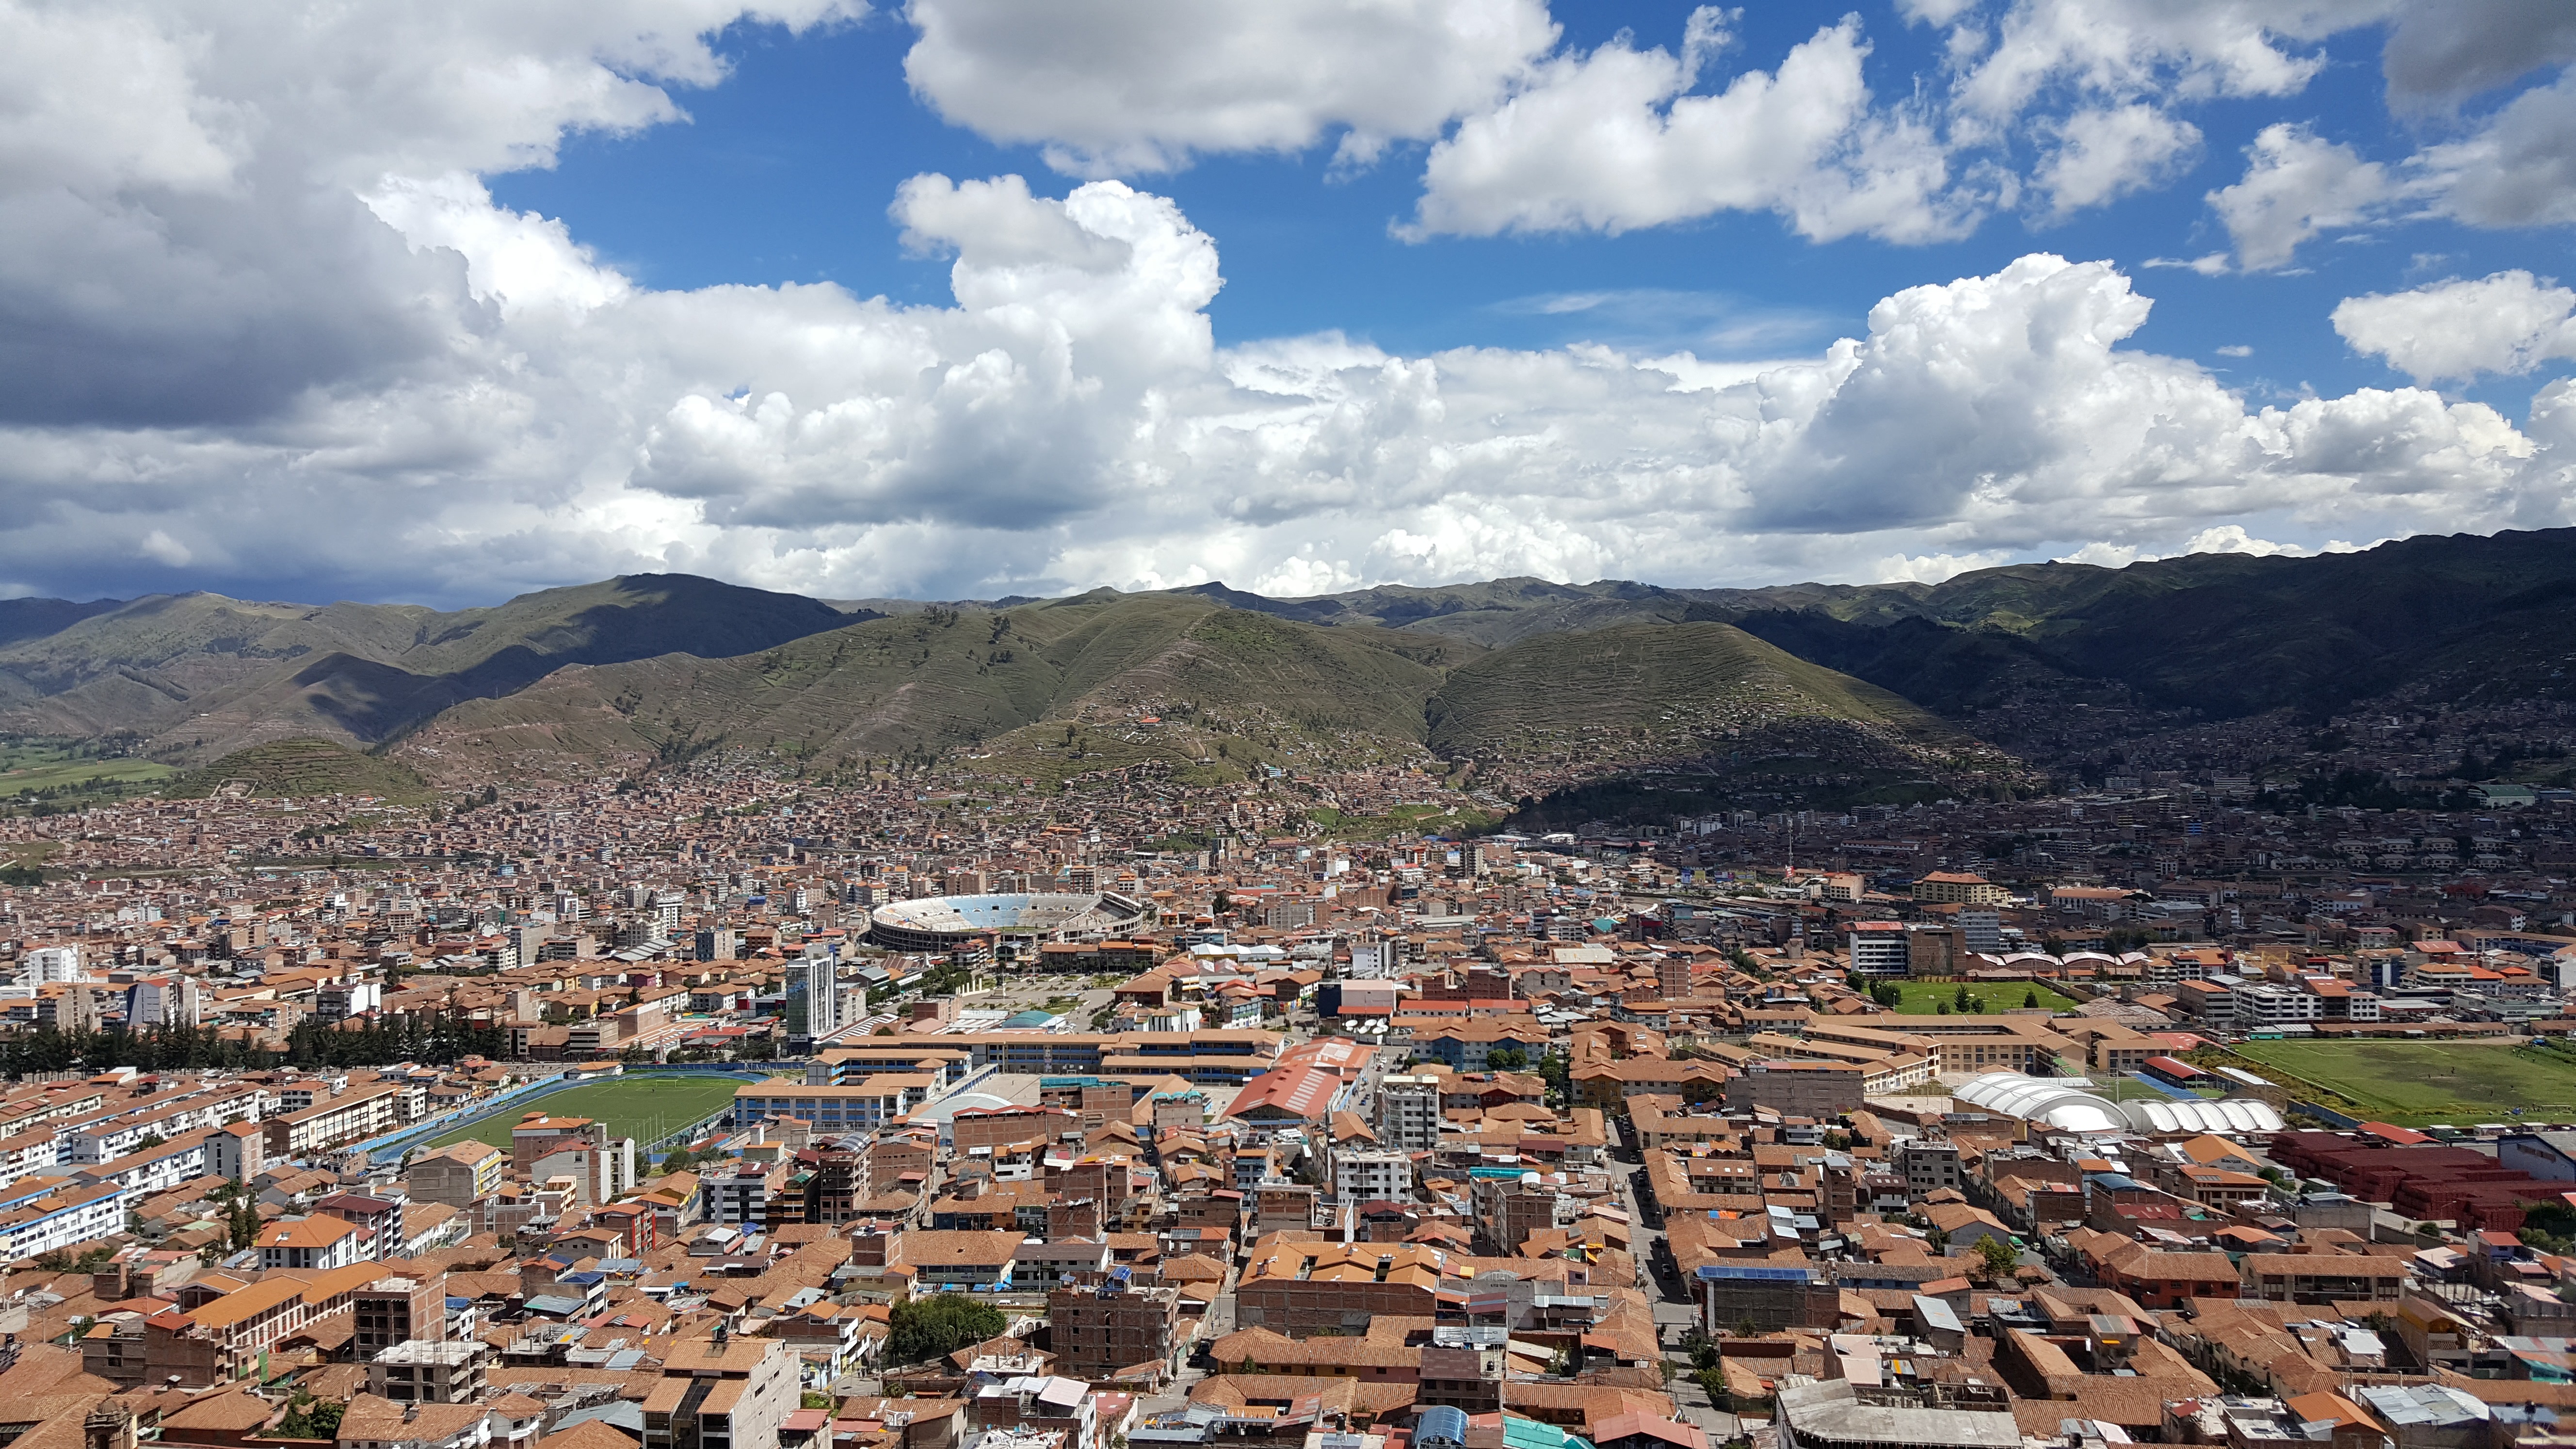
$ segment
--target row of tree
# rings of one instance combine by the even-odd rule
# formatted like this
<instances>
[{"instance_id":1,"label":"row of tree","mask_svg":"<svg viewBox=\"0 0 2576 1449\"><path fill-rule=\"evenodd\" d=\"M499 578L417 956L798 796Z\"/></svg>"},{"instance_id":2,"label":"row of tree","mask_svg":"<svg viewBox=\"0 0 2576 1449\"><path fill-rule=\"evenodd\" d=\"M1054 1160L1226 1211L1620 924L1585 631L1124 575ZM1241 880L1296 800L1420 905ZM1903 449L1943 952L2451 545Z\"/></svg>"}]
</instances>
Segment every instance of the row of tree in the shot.
<instances>
[{"instance_id":1,"label":"row of tree","mask_svg":"<svg viewBox=\"0 0 2576 1449\"><path fill-rule=\"evenodd\" d=\"M33 1072L93 1071L122 1066L144 1071L265 1069L273 1066L326 1067L385 1065L408 1061L447 1065L469 1054L502 1059L508 1055L508 1033L450 1015L406 1015L388 1020L351 1024L304 1020L290 1030L283 1052L227 1036L212 1026L154 1026L137 1031L119 1025L66 1032L47 1025L0 1040L0 1074L14 1077Z\"/></svg>"}]
</instances>

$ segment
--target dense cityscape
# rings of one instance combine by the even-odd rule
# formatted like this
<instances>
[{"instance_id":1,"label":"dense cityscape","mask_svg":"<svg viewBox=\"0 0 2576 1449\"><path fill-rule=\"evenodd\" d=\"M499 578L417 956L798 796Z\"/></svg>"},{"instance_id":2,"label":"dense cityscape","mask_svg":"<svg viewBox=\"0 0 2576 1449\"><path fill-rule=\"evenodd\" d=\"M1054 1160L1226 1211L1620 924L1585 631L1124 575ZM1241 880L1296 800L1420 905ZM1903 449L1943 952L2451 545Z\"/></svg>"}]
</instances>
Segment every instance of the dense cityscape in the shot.
<instances>
[{"instance_id":1,"label":"dense cityscape","mask_svg":"<svg viewBox=\"0 0 2576 1449\"><path fill-rule=\"evenodd\" d=\"M1028 1446L1274 1441L1705 1449L1731 1442L1987 1446L2390 1438L2405 1446L2516 1442L2559 1403L2576 1318L2576 1089L2576 1018L2576 792L2464 784L2445 809L2303 802L2244 777L2157 769L2085 794L1707 816L1525 835L1494 827L1491 790L1428 763L1282 772L1214 788L1112 771L1046 793L997 789L967 759L829 780L722 753L680 767L454 791L429 804L228 789L21 811L0 824L7 1064L0 1229L17 1432L235 1445L334 1439L352 1449ZM1422 823L1370 839L1318 827L1323 810Z\"/></svg>"},{"instance_id":2,"label":"dense cityscape","mask_svg":"<svg viewBox=\"0 0 2576 1449\"><path fill-rule=\"evenodd\" d=\"M2576 284L2576 0L1864 0L1828 7L1621 0L0 0L0 1449L2576 1449Z\"/></svg>"}]
</instances>

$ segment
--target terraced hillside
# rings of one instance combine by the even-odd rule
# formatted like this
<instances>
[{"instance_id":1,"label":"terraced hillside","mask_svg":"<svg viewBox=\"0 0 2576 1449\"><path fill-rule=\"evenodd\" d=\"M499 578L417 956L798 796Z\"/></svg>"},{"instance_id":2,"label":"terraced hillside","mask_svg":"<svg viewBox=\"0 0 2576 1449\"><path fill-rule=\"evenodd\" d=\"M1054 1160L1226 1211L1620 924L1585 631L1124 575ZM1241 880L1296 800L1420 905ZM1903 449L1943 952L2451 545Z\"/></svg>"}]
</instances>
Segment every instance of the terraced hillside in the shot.
<instances>
[{"instance_id":1,"label":"terraced hillside","mask_svg":"<svg viewBox=\"0 0 2576 1449\"><path fill-rule=\"evenodd\" d=\"M178 779L166 793L183 798L201 798L229 789L254 797L308 798L333 795L381 797L394 804L415 804L431 798L430 786L418 773L399 763L353 751L333 741L315 738L296 738L269 742L230 754Z\"/></svg>"},{"instance_id":2,"label":"terraced hillside","mask_svg":"<svg viewBox=\"0 0 2576 1449\"><path fill-rule=\"evenodd\" d=\"M1586 633L1543 635L1497 651L1456 671L1429 703L1429 743L1439 752L1473 757L1582 750L1623 754L1678 745L1699 747L1800 721L1827 721L1883 736L1893 745L1958 741L1957 732L1899 696L1801 660L1730 625L1703 622L1672 625L1628 625Z\"/></svg>"}]
</instances>

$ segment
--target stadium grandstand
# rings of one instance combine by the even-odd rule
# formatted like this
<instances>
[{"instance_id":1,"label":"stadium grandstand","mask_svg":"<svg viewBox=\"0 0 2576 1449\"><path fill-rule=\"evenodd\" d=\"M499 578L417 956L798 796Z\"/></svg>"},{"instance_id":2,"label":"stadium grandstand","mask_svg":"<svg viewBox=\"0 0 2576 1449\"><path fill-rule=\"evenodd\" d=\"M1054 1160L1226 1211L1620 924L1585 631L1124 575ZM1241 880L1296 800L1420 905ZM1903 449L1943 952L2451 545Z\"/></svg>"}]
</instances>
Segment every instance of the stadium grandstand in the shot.
<instances>
[{"instance_id":1,"label":"stadium grandstand","mask_svg":"<svg viewBox=\"0 0 2576 1449\"><path fill-rule=\"evenodd\" d=\"M1034 960L1039 944L1103 938L1128 932L1142 923L1147 911L1142 903L1114 893L1035 893L928 897L891 903L871 910L867 942L897 952L948 953L988 946L997 961Z\"/></svg>"}]
</instances>

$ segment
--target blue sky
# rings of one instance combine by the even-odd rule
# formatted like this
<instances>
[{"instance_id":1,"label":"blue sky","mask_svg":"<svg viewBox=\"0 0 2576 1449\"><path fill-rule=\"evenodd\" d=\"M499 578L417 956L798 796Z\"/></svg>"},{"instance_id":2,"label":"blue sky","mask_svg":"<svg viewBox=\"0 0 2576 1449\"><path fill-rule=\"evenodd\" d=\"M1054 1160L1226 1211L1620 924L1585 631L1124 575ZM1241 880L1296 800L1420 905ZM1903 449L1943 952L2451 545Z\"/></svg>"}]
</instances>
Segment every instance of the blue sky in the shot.
<instances>
[{"instance_id":1,"label":"blue sky","mask_svg":"<svg viewBox=\"0 0 2576 1449\"><path fill-rule=\"evenodd\" d=\"M2132 345L2196 359L2264 397L2402 384L2404 375L2347 347L2328 319L2342 297L2517 267L2548 275L2568 270L2563 230L2479 230L2433 216L2353 233L2304 253L2298 274L2210 277L2145 263L2225 251L2228 237L2201 198L2243 173L2245 145L2275 120L2302 119L2371 156L2397 160L2450 125L2405 126L2383 105L2382 29L2372 25L2299 47L2328 61L2296 98L2215 99L2182 108L2207 138L2198 162L2163 185L2059 222L2001 214L1959 241L1903 246L1864 236L1810 243L1767 213L1732 213L1621 234L1400 240L1389 233L1419 197L1422 144L1409 144L1370 168L1336 170L1327 145L1301 153L1211 157L1177 172L1129 176L1175 201L1221 246L1227 287L1210 308L1220 343L1337 329L1407 354L1464 346L1533 348L1596 340L1649 351L1689 346L1708 356L1768 357L1860 333L1876 300L1906 286L1989 272L2033 249L2117 263L2157 305ZM673 92L691 120L624 135L574 135L555 166L493 176L490 190L500 204L563 219L607 260L656 288L822 280L919 304L947 300L947 258L907 255L886 208L901 181L926 170L961 178L1017 173L1059 196L1075 182L1051 174L1037 146L996 144L943 120L906 85L902 63L917 34L883 11L796 36L775 25L736 24L714 42L731 71L719 85ZM1587 51L1625 30L1642 46L1678 46L1692 4L1551 5L1569 47ZM1738 43L1696 89L1705 94L1744 69L1766 68L1842 10L1787 6L1746 9ZM1940 66L1940 35L1881 6L1864 6L1873 89L1897 93ZM2520 411L2539 379L2516 377L2456 391Z\"/></svg>"},{"instance_id":2,"label":"blue sky","mask_svg":"<svg viewBox=\"0 0 2576 1449\"><path fill-rule=\"evenodd\" d=\"M25 120L0 156L0 493L0 596L208 588L243 596L475 602L621 572L686 571L830 596L975 597L1224 581L1279 594L1517 575L1706 584L1918 578L2043 557L2109 564L2199 550L2314 552L2409 535L2576 523L2576 293L2558 284L2576 205L2576 7L2521 0L1889 0L1852 9L1486 0L911 0L895 9L848 0L391 1L362 15L246 0L211 28L182 0L103 0L43 15L0 4L0 86Z\"/></svg>"}]
</instances>

